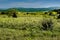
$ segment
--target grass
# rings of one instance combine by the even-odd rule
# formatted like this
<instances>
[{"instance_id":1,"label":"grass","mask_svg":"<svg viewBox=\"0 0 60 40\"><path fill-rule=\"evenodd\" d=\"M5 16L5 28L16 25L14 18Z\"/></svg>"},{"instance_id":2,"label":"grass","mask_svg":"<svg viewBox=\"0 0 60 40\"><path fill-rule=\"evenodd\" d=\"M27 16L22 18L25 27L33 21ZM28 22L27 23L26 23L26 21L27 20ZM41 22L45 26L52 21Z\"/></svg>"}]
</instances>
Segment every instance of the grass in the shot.
<instances>
[{"instance_id":1,"label":"grass","mask_svg":"<svg viewBox=\"0 0 60 40\"><path fill-rule=\"evenodd\" d=\"M60 28L59 30L60 26L60 21L57 19L52 18L54 17L46 17L46 18L42 16L38 16L40 17L25 17L11 18L0 18L0 40L60 40L59 36L60 38ZM45 20L49 20L52 19L53 23L53 30L52 31L48 30L44 30L42 29L43 25L42 27L42 22Z\"/></svg>"}]
</instances>

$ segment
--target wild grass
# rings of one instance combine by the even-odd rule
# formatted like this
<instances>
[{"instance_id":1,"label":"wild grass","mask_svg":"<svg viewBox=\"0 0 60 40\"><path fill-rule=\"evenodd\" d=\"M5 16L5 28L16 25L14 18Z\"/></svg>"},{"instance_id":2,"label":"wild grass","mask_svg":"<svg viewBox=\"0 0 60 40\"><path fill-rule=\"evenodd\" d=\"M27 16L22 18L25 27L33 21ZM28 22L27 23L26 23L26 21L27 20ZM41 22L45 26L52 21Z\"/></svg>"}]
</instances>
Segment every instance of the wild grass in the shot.
<instances>
[{"instance_id":1,"label":"wild grass","mask_svg":"<svg viewBox=\"0 0 60 40\"><path fill-rule=\"evenodd\" d=\"M59 30L60 26L60 21L56 19L55 19L52 17L45 17L42 16L38 17L25 17L11 18L0 18L0 40L41 40L39 39L44 40L55 40L60 39L59 36L60 38L60 28ZM52 25L53 30L52 31L50 30L43 30L42 26L43 27L46 27L41 24L44 23L43 21L47 22L45 21L49 22L51 20L53 23L53 27ZM46 24L48 25L50 24ZM49 26L47 26L47 27L48 27ZM51 26L50 25L50 27L51 27Z\"/></svg>"}]
</instances>

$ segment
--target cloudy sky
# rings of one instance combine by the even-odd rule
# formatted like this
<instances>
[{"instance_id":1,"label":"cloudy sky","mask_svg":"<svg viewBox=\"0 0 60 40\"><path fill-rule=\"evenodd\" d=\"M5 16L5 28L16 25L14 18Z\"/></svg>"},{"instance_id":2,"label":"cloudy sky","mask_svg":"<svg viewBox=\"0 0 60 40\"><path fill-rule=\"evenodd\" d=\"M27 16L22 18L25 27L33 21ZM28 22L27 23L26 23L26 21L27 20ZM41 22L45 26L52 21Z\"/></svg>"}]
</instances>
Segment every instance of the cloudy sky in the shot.
<instances>
[{"instance_id":1,"label":"cloudy sky","mask_svg":"<svg viewBox=\"0 0 60 40\"><path fill-rule=\"evenodd\" d=\"M45 7L43 8L48 7L60 7L60 0L0 0L0 8L9 8L14 7L18 7L31 8L42 8Z\"/></svg>"}]
</instances>

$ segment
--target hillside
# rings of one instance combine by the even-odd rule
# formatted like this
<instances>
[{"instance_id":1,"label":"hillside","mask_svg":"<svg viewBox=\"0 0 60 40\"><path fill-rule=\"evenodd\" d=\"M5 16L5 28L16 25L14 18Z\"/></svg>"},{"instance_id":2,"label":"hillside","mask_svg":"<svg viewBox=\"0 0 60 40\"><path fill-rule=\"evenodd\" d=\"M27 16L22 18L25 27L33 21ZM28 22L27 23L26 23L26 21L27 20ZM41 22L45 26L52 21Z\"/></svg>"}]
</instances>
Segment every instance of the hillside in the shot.
<instances>
[{"instance_id":1,"label":"hillside","mask_svg":"<svg viewBox=\"0 0 60 40\"><path fill-rule=\"evenodd\" d=\"M21 12L34 12L45 11L50 11L56 9L60 9L59 7L50 7L48 8L12 8L4 9L0 9L0 11L7 11L13 9L15 9Z\"/></svg>"}]
</instances>

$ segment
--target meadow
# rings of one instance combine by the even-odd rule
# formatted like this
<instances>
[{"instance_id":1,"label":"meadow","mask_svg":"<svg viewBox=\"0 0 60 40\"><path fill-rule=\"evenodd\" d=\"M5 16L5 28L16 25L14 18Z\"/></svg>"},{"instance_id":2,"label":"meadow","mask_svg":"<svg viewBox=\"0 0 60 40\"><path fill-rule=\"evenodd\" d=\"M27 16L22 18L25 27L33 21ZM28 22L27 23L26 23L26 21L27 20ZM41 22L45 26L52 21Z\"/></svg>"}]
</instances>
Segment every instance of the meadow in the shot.
<instances>
[{"instance_id":1,"label":"meadow","mask_svg":"<svg viewBox=\"0 0 60 40\"><path fill-rule=\"evenodd\" d=\"M37 17L20 17L18 18L0 18L0 40L55 40L59 39L60 40L59 36L60 37L60 35L59 35L60 33L60 28L59 30L60 26L59 28L60 24L59 20L51 18ZM53 26L53 30L43 30L42 26L43 28L43 25L42 24L44 20L49 21L50 21L50 18L52 20L53 24L52 28ZM50 28L49 27L49 29L50 29ZM48 37L48 38L47 39L47 37Z\"/></svg>"},{"instance_id":2,"label":"meadow","mask_svg":"<svg viewBox=\"0 0 60 40\"><path fill-rule=\"evenodd\" d=\"M51 13L37 12L18 12L18 14L14 14L16 13L12 14L14 12L9 13L11 14L7 14L2 13L2 15L0 12L0 40L60 40L60 19L57 19L58 16L57 16L56 12L53 12L53 14ZM17 17L17 15L18 15L18 16Z\"/></svg>"}]
</instances>

